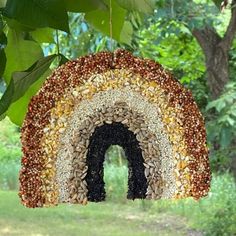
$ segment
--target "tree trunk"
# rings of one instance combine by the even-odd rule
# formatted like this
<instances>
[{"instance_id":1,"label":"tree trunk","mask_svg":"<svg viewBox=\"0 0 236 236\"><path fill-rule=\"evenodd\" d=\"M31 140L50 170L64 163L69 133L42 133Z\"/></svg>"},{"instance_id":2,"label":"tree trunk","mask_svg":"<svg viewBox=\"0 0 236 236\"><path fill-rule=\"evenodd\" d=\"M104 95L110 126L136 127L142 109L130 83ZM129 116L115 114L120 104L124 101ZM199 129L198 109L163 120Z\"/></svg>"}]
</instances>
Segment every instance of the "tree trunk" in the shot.
<instances>
[{"instance_id":1,"label":"tree trunk","mask_svg":"<svg viewBox=\"0 0 236 236\"><path fill-rule=\"evenodd\" d=\"M206 27L207 28L199 30L195 29L192 34L195 36L202 48L205 56L205 61L207 72L207 80L210 90L212 98L215 99L220 95L223 90L225 85L229 80L229 55L228 57L229 50L218 34L216 33L214 29Z\"/></svg>"},{"instance_id":2,"label":"tree trunk","mask_svg":"<svg viewBox=\"0 0 236 236\"><path fill-rule=\"evenodd\" d=\"M230 170L233 174L236 182L236 152L235 150L231 157L230 168ZM233 142L233 147L235 147L236 149L236 141Z\"/></svg>"},{"instance_id":3,"label":"tree trunk","mask_svg":"<svg viewBox=\"0 0 236 236\"><path fill-rule=\"evenodd\" d=\"M220 37L217 33L214 28L208 27L203 28L205 29L194 29L192 32L193 36L196 38L204 53L207 72L207 80L210 90L212 98L215 99L219 97L223 90L225 85L229 80L229 51L233 42L236 32L236 0L233 0L231 6L232 6L231 11L231 18L228 26L224 36ZM236 179L236 157L234 153L231 159L230 168ZM232 145L236 147L236 141L234 141Z\"/></svg>"},{"instance_id":4,"label":"tree trunk","mask_svg":"<svg viewBox=\"0 0 236 236\"><path fill-rule=\"evenodd\" d=\"M231 18L229 24L225 33L224 37L220 37L214 28L206 26L204 29L194 29L192 32L194 37L196 38L204 53L205 57L207 72L207 78L211 94L213 99L215 99L220 95L223 90L225 85L229 80L229 51L231 47L234 37L236 33L236 0L233 0L232 3Z\"/></svg>"},{"instance_id":5,"label":"tree trunk","mask_svg":"<svg viewBox=\"0 0 236 236\"><path fill-rule=\"evenodd\" d=\"M217 98L221 93L225 85L229 80L229 71L228 56L228 52L224 50L221 46L217 45L216 44L210 55L206 56L206 65L207 69L208 83L211 93L213 99Z\"/></svg>"}]
</instances>

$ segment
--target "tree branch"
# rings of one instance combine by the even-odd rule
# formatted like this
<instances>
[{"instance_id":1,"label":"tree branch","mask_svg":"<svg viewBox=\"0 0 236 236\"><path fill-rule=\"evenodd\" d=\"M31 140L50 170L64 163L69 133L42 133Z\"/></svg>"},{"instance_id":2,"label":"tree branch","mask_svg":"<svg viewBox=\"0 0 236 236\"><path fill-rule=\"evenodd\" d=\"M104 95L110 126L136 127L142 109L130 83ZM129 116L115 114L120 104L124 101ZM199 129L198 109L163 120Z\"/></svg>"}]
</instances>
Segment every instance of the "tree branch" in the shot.
<instances>
[{"instance_id":1,"label":"tree branch","mask_svg":"<svg viewBox=\"0 0 236 236\"><path fill-rule=\"evenodd\" d=\"M231 8L232 6L231 13L231 18L228 26L226 32L222 41L222 43L227 51L228 50L230 49L230 48L236 33L236 0L233 0L232 3Z\"/></svg>"},{"instance_id":2,"label":"tree branch","mask_svg":"<svg viewBox=\"0 0 236 236\"><path fill-rule=\"evenodd\" d=\"M216 29L207 26L203 29L196 29L198 28L193 29L192 33L194 37L195 37L206 55L207 56L211 54L214 46L215 47L222 39L221 38L215 30Z\"/></svg>"}]
</instances>

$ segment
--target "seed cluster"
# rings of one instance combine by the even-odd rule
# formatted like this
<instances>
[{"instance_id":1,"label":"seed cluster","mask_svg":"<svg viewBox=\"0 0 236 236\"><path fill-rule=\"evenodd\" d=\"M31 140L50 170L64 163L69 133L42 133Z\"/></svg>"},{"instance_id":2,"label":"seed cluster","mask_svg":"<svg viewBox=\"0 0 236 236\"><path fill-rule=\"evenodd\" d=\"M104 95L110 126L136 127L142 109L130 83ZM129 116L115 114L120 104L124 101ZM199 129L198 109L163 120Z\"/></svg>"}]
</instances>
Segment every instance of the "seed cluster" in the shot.
<instances>
[{"instance_id":1,"label":"seed cluster","mask_svg":"<svg viewBox=\"0 0 236 236\"><path fill-rule=\"evenodd\" d=\"M84 194L83 198L86 198L86 183L84 179L86 175L87 168L86 163L86 158L89 142L88 143L89 138L93 133L96 127L99 127L105 124L120 123L124 125L135 134L140 146L144 160L145 174L148 184L147 197L155 199L160 198L162 194L160 194L165 186L161 186L162 181L159 145L155 135L149 130L144 118L136 112L131 110L125 102L117 102L111 107L103 107L96 113L92 114L78 127L76 135L72 137L76 143L71 142L72 147L74 147L74 151L71 155L75 158L72 159L72 169L70 179L68 182L70 183L70 197L75 200L77 195L77 200L82 198L81 195ZM80 185L81 183L84 191L79 195ZM76 154L77 151L81 154ZM167 178L165 181L169 182Z\"/></svg>"},{"instance_id":2,"label":"seed cluster","mask_svg":"<svg viewBox=\"0 0 236 236\"><path fill-rule=\"evenodd\" d=\"M68 121L64 117L65 124L72 124L64 130L67 130L67 138L63 141L57 141L54 143L64 143L65 149L61 150L57 158L58 162L62 162L61 166L57 164L57 173L62 173L60 179L56 182L63 183L65 187L68 182L68 169L65 163L69 165L70 161L68 159L68 148L71 142L70 138L74 131L79 128L80 123L87 118L88 114L91 116L105 104L109 104L114 106L114 101L126 101L132 109L142 113L144 116L149 128L157 135L161 152L161 157L163 168L163 175L166 183L173 183L174 165L179 162L182 164L179 165L179 171L175 169L176 178L180 179L177 182L179 190L175 192L179 194L186 195L188 188L188 181L189 172L186 161L190 157L182 156L181 154L183 147L180 145L182 141L181 138L182 136L180 132L181 128L175 120L177 116L173 109L169 109L165 104L164 100L157 106L148 102L146 98L142 96L137 92L134 92L130 89L137 90L141 86L140 84L136 85L140 80L140 78L136 79L132 78L132 84L130 74L123 74L116 70L113 74L122 79L117 84L113 81L108 82L111 77L106 75L95 78L97 88L106 86L107 91L104 91L97 94L91 94L93 90L91 83L95 81L90 81L84 85L81 92L81 86L79 87L81 94L84 94L83 91L87 91L85 95L94 98L87 100L82 99L83 101L79 103L78 110L74 108L72 109L76 111L72 114L73 119ZM168 116L172 124L168 126L168 132L172 144L171 146L162 123L159 117L161 113L165 114L164 118ZM78 94L77 90L73 90L71 96L67 95L65 97L61 102L63 104L70 104L74 103L70 99L74 100L73 95L78 99ZM174 194L169 192L174 188L165 188L161 197L165 198L169 198ZM51 138L55 130L59 130L60 127L55 128L54 125L51 127L52 133L48 133ZM153 93L157 95L157 93L160 100L161 93L152 89L152 94L150 91L150 99ZM58 114L62 114L63 110L60 108L64 109L62 105L58 105ZM115 90L111 88L118 86L123 90ZM175 151L179 149L180 153L176 152L172 152L172 145ZM59 192L63 193L65 188L64 186ZM148 84L143 84L144 88L148 88ZM103 83L99 85L98 80L103 81ZM54 124L56 119L53 115ZM61 116L58 117L61 122ZM170 159L176 156L176 159ZM83 128L87 127L83 124ZM51 129L48 127L47 131ZM90 92L89 88L92 88ZM56 147L53 148L55 151Z\"/></svg>"},{"instance_id":3,"label":"seed cluster","mask_svg":"<svg viewBox=\"0 0 236 236\"><path fill-rule=\"evenodd\" d=\"M125 125L120 122L114 122L110 124L105 124L101 126L96 128L94 132L90 138L90 144L88 150L87 160L86 162L88 166L87 174L85 179L87 183L88 187L88 200L92 202L97 202L104 201L106 198L105 185L103 173L103 165L105 158L105 154L107 150L111 144L116 144L122 146L128 161L128 184L127 199L146 199L147 183L147 179L145 176L145 172L144 161L138 140L136 138L135 134L131 131Z\"/></svg>"},{"instance_id":4,"label":"seed cluster","mask_svg":"<svg viewBox=\"0 0 236 236\"><path fill-rule=\"evenodd\" d=\"M22 162L20 195L24 204L29 207L37 207L45 205L54 205L60 202L77 202L85 204L87 200L87 184L84 180L86 173L86 156L92 131L99 125L97 118L101 121L102 109L111 116L109 123L115 121L114 114L115 110L109 113L107 109L117 109L114 102L128 103L121 109L129 109L129 114L138 116L147 131L154 139L146 140L146 146L139 140L143 152L145 171L148 181L147 198L168 198L172 197L179 198L190 196L198 198L207 194L210 183L210 174L206 144L206 137L203 119L189 91L185 89L176 81L158 64L152 61L136 58L126 51L119 50L114 53L113 69L110 68L111 64L112 54L107 52L95 54L72 61L57 69L47 81L39 93L31 101L22 131L22 140L24 156ZM148 165L146 160L154 161L158 155L159 164ZM155 150L159 153L151 156L149 149ZM128 120L128 124L132 126L139 125ZM149 177L155 175L155 181L151 182ZM84 148L80 149L77 145L83 143ZM139 139L139 135L136 130L132 130ZM126 123L126 114L121 113ZM156 149L150 145L156 142ZM87 112L82 112L82 108L86 108ZM74 140L77 144L73 146Z\"/></svg>"},{"instance_id":5,"label":"seed cluster","mask_svg":"<svg viewBox=\"0 0 236 236\"><path fill-rule=\"evenodd\" d=\"M73 152L73 146L71 146L74 141L74 135L78 130L82 130L83 134L79 137L84 137L83 143L89 144L88 137L85 138L86 134L91 134L94 130L95 127L101 125L101 116L99 120L94 114L104 113L105 106L115 106L115 103L120 102L128 102L130 109L137 113L141 113L145 118L142 119L143 123L140 131L144 132L145 128L156 134L156 139L161 153L162 169L164 169L163 178L171 185L174 181L173 170L174 166L171 160L172 154L172 148L167 136L164 132L161 122L157 115L159 111L144 98L137 93L132 92L130 89L118 90L113 89L95 94L91 100L83 100L76 109L74 107L74 112L71 116L70 121L63 118L64 124L62 126L62 117L59 118L58 122L55 122L55 117L52 127L45 129L47 137L52 138L56 129L58 134L65 129L65 135L61 133L61 140L51 143L53 145L51 150L59 149L56 144L61 143L56 160L57 180L60 186L61 200L65 202L68 197L65 192L68 192L68 183L69 173L73 165L71 165L71 157L76 156ZM173 193L173 187L171 192L171 188L166 188L163 192L163 197L170 197ZM80 158L88 147L86 146L83 150L79 149L81 153ZM108 111L107 116L112 116L111 107ZM143 134L137 136L138 140L143 138ZM61 106L59 104L57 112L60 112ZM66 128L59 128L65 126L67 124L71 124ZM151 139L149 142L149 148L151 151ZM88 120L93 120L93 125L88 122ZM62 104L69 104L70 102L66 103L64 99ZM126 115L123 118L127 122ZM59 124L59 127L55 127L55 124ZM118 119L122 121L122 117L122 116ZM66 99L70 99L68 95ZM50 143L50 139L48 139L48 143ZM80 159L77 154L77 159ZM134 130L137 132L138 128ZM52 114L55 114L54 110ZM111 120L107 121L111 123ZM48 153L48 147L47 149L47 155ZM55 140L55 135L53 139Z\"/></svg>"}]
</instances>

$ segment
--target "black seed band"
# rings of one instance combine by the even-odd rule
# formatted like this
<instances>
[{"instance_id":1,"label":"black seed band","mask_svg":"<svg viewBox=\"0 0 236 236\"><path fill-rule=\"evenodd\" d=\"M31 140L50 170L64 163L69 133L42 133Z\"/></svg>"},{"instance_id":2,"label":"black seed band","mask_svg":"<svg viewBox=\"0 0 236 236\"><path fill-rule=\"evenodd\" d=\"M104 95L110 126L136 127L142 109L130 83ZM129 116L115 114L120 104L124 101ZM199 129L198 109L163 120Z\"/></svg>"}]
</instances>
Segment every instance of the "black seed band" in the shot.
<instances>
[{"instance_id":1,"label":"black seed band","mask_svg":"<svg viewBox=\"0 0 236 236\"><path fill-rule=\"evenodd\" d=\"M140 198L144 198L147 190L147 182L146 178L144 174L144 169L142 153L135 135L130 131L123 124L119 123L113 123L111 124L106 124L100 127L97 127L94 132L90 139L90 143L88 152L87 157L87 163L88 169L86 179L88 190L88 200L90 201L97 202L105 200L105 191L103 177L103 165L105 157L105 153L110 145L119 145L124 148L125 153L128 160L129 166L128 164L129 169L128 192L127 198L132 199Z\"/></svg>"}]
</instances>

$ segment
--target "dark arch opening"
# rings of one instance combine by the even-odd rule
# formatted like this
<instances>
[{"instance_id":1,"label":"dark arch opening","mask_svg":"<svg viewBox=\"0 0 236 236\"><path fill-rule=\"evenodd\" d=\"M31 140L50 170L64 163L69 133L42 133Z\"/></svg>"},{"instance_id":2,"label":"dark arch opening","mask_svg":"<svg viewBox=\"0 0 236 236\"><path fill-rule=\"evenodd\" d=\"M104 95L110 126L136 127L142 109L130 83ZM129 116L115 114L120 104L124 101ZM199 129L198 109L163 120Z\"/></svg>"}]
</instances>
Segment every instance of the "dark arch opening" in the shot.
<instances>
[{"instance_id":1,"label":"dark arch opening","mask_svg":"<svg viewBox=\"0 0 236 236\"><path fill-rule=\"evenodd\" d=\"M145 198L147 189L147 181L144 172L145 168L143 164L144 161L142 156L142 152L139 146L139 142L138 142L134 133L121 123L114 123L110 124L105 124L101 127L97 127L91 137L86 160L88 168L87 173L85 179L87 183L88 192L87 195L89 201L94 202L104 201L106 196L105 189L105 183L103 177L104 173L103 168L103 162L104 164L106 150L112 145L118 145L123 147L126 156L128 160L128 188L127 197L128 199Z\"/></svg>"}]
</instances>

